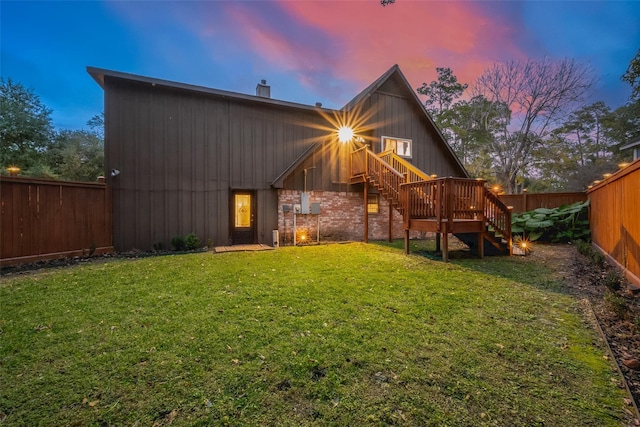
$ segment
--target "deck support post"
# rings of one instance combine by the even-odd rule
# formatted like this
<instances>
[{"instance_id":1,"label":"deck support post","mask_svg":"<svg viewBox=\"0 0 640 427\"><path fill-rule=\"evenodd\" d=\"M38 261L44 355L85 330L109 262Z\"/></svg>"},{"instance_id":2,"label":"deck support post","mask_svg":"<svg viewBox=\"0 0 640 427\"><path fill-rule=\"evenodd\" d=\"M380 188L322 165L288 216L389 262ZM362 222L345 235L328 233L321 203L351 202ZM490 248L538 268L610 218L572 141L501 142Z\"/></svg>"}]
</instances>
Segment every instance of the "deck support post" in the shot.
<instances>
[{"instance_id":1,"label":"deck support post","mask_svg":"<svg viewBox=\"0 0 640 427\"><path fill-rule=\"evenodd\" d=\"M390 201L389 204L389 217L388 222L389 220L388 231L388 240L390 243L393 242L393 206Z\"/></svg>"},{"instance_id":2,"label":"deck support post","mask_svg":"<svg viewBox=\"0 0 640 427\"><path fill-rule=\"evenodd\" d=\"M365 182L364 187L364 243L368 243L369 227L368 221L369 217L368 212L368 183Z\"/></svg>"},{"instance_id":3,"label":"deck support post","mask_svg":"<svg viewBox=\"0 0 640 427\"><path fill-rule=\"evenodd\" d=\"M405 228L404 233L404 244L405 254L407 254L407 256L410 252L409 239L410 230L407 228Z\"/></svg>"},{"instance_id":4,"label":"deck support post","mask_svg":"<svg viewBox=\"0 0 640 427\"><path fill-rule=\"evenodd\" d=\"M484 258L484 234L482 233L478 233L478 254L480 259Z\"/></svg>"},{"instance_id":5,"label":"deck support post","mask_svg":"<svg viewBox=\"0 0 640 427\"><path fill-rule=\"evenodd\" d=\"M436 252L441 252L441 233L437 232L436 235Z\"/></svg>"},{"instance_id":6,"label":"deck support post","mask_svg":"<svg viewBox=\"0 0 640 427\"><path fill-rule=\"evenodd\" d=\"M448 262L448 232L444 232L443 235L443 243L442 258L444 262Z\"/></svg>"}]
</instances>

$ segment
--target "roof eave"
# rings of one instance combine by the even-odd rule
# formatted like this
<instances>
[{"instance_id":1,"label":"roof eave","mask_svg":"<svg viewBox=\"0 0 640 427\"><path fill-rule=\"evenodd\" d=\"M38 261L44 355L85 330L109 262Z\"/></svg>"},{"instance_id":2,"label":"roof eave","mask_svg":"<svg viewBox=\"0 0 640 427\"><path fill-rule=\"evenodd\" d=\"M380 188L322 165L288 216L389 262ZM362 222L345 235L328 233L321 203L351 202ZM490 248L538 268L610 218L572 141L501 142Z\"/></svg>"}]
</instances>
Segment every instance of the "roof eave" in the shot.
<instances>
[{"instance_id":1,"label":"roof eave","mask_svg":"<svg viewBox=\"0 0 640 427\"><path fill-rule=\"evenodd\" d=\"M268 104L275 106L312 111L323 111L330 113L336 110L327 108L303 104L263 97L216 89L166 80L132 74L110 70L87 66L87 71L104 90L105 86L105 78L109 77L148 84L152 86L157 86L170 88L234 99L249 102L256 102Z\"/></svg>"}]
</instances>

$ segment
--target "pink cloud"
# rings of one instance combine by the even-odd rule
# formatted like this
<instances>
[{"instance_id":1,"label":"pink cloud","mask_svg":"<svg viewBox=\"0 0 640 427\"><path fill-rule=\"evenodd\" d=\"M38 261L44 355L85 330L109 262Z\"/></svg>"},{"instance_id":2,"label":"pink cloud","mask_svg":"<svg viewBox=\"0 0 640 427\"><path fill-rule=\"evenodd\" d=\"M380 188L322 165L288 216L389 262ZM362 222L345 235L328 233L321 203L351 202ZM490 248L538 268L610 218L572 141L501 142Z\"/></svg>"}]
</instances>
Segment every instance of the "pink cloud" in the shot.
<instances>
[{"instance_id":1,"label":"pink cloud","mask_svg":"<svg viewBox=\"0 0 640 427\"><path fill-rule=\"evenodd\" d=\"M503 23L488 16L473 2L417 2L400 0L394 4L382 8L378 2L294 2L282 1L281 6L295 19L329 34L340 43L339 58L335 61L333 73L336 78L347 78L363 85L370 82L395 63L399 64L411 84L417 86L436 77L435 67L451 67L461 81L470 83L486 68L497 60L519 54L518 50L511 42L511 28Z\"/></svg>"}]
</instances>

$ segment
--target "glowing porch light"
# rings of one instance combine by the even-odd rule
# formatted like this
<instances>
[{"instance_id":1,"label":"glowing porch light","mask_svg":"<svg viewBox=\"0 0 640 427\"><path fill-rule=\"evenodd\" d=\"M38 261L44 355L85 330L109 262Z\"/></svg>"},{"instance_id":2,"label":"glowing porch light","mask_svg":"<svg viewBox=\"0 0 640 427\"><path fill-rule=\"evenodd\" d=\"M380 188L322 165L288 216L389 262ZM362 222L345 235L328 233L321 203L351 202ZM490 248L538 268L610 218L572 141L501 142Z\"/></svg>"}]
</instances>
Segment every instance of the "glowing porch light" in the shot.
<instances>
[{"instance_id":1,"label":"glowing porch light","mask_svg":"<svg viewBox=\"0 0 640 427\"><path fill-rule=\"evenodd\" d=\"M592 182L596 185L602 182L601 180L595 180Z\"/></svg>"},{"instance_id":2,"label":"glowing porch light","mask_svg":"<svg viewBox=\"0 0 640 427\"><path fill-rule=\"evenodd\" d=\"M613 175L610 173L606 173L602 175L604 176L603 177L606 179L610 178Z\"/></svg>"},{"instance_id":3,"label":"glowing porch light","mask_svg":"<svg viewBox=\"0 0 640 427\"><path fill-rule=\"evenodd\" d=\"M346 143L352 140L354 136L354 132L352 128L348 126L343 126L338 129L338 139L340 143Z\"/></svg>"},{"instance_id":4,"label":"glowing porch light","mask_svg":"<svg viewBox=\"0 0 640 427\"><path fill-rule=\"evenodd\" d=\"M436 174L432 174L431 173L430 178L434 179L437 178L438 175Z\"/></svg>"},{"instance_id":5,"label":"glowing porch light","mask_svg":"<svg viewBox=\"0 0 640 427\"><path fill-rule=\"evenodd\" d=\"M623 169L629 166L629 163L625 162L618 164L618 167L621 169Z\"/></svg>"},{"instance_id":6,"label":"glowing porch light","mask_svg":"<svg viewBox=\"0 0 640 427\"><path fill-rule=\"evenodd\" d=\"M19 173L21 169L19 167L15 166L10 166L6 168L8 169L7 170L11 176L15 176Z\"/></svg>"}]
</instances>

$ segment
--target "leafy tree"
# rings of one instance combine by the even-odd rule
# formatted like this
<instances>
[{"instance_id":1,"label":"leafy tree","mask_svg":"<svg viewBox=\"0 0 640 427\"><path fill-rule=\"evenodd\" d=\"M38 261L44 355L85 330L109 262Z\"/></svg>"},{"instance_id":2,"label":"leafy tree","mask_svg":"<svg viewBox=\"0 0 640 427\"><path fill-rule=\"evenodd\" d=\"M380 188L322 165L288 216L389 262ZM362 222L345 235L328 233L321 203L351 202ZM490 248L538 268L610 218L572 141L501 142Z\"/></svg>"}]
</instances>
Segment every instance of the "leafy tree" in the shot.
<instances>
[{"instance_id":1,"label":"leafy tree","mask_svg":"<svg viewBox=\"0 0 640 427\"><path fill-rule=\"evenodd\" d=\"M421 87L417 89L417 92L428 97L427 98L425 105L430 114L436 119L441 113L450 108L453 101L461 96L468 86L468 84L460 84L450 68L436 68L439 79L428 84L423 83Z\"/></svg>"},{"instance_id":2,"label":"leafy tree","mask_svg":"<svg viewBox=\"0 0 640 427\"><path fill-rule=\"evenodd\" d=\"M630 62L626 71L621 78L625 82L629 83L632 89L630 100L635 100L636 101L640 100L640 48L634 57Z\"/></svg>"},{"instance_id":3,"label":"leafy tree","mask_svg":"<svg viewBox=\"0 0 640 427\"><path fill-rule=\"evenodd\" d=\"M613 111L608 119L605 123L605 133L612 142L613 146L614 159L619 162L632 160L632 155L630 151L622 152L618 148L640 138L640 98L637 99L622 106Z\"/></svg>"},{"instance_id":4,"label":"leafy tree","mask_svg":"<svg viewBox=\"0 0 640 427\"><path fill-rule=\"evenodd\" d=\"M534 150L542 145L553 129L558 120L587 92L593 81L588 69L572 60L553 61L549 59L517 62L498 63L483 73L477 80L472 91L475 96L482 96L496 106L504 108L501 119L496 121L499 125L490 142L496 176L509 194L515 191L517 178L526 173L526 168L532 164Z\"/></svg>"},{"instance_id":5,"label":"leafy tree","mask_svg":"<svg viewBox=\"0 0 640 427\"><path fill-rule=\"evenodd\" d=\"M605 133L606 122L610 119L611 112L610 108L601 101L595 103L581 108L572 113L562 126L553 132L565 136L568 147L579 156L578 160L579 166L585 166L588 161L595 161L596 159L609 157L611 153L609 139Z\"/></svg>"},{"instance_id":6,"label":"leafy tree","mask_svg":"<svg viewBox=\"0 0 640 427\"><path fill-rule=\"evenodd\" d=\"M460 101L451 106L451 108L442 114L444 125L449 127L449 131L453 134L450 143L463 163L467 165L474 163L478 166L477 158L482 158L481 163L491 167L489 144L494 134L500 127L500 121L511 114L505 106L493 103L482 96L477 96L468 101ZM473 171L468 168L472 175L481 176L488 176L485 169L482 173L478 170Z\"/></svg>"},{"instance_id":7,"label":"leafy tree","mask_svg":"<svg viewBox=\"0 0 640 427\"><path fill-rule=\"evenodd\" d=\"M103 175L104 153L103 140L94 132L78 130L63 130L57 134L48 155L48 159L52 170L62 179L77 181L86 181L91 182L96 181L98 176Z\"/></svg>"},{"instance_id":8,"label":"leafy tree","mask_svg":"<svg viewBox=\"0 0 640 427\"><path fill-rule=\"evenodd\" d=\"M87 123L87 125L91 131L93 133L102 140L104 140L104 112L93 116Z\"/></svg>"},{"instance_id":9,"label":"leafy tree","mask_svg":"<svg viewBox=\"0 0 640 427\"><path fill-rule=\"evenodd\" d=\"M9 79L0 79L0 150L1 158L0 163L1 167L17 166L24 170L41 166L44 162L44 155L53 132L53 129L50 116L51 112L32 91Z\"/></svg>"}]
</instances>

